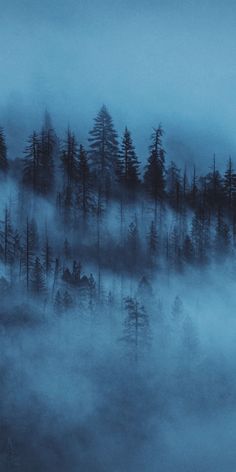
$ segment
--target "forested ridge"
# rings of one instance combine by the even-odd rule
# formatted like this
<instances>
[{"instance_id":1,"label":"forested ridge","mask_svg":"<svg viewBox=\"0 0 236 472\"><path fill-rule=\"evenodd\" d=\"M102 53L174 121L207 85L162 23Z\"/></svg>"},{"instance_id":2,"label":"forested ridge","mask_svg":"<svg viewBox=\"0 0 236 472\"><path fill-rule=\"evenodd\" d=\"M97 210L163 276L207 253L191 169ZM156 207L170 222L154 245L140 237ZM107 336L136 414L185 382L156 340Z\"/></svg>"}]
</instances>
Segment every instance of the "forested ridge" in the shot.
<instances>
[{"instance_id":1,"label":"forested ridge","mask_svg":"<svg viewBox=\"0 0 236 472\"><path fill-rule=\"evenodd\" d=\"M179 169L176 163L169 162L165 149L165 135L161 125L152 130L146 160L138 159L130 131L126 128L119 139L108 110L104 105L96 117L85 148L70 129L59 139L48 114L44 118L41 132L32 132L18 158L9 157L4 130L0 134L1 203L0 234L0 334L2 353L0 368L2 379L0 418L0 470L45 471L78 471L133 470L137 471L176 470L176 464L185 465L191 471L195 459L201 470L212 470L192 453L185 457L178 441L178 426L183 427L182 436L189 440L188 420L190 415L194 432L198 432L197 420L208 430L212 423L219 430L217 415L224 415L235 406L236 383L231 372L235 341L233 331L236 225L236 175L231 158L226 159L225 173L218 170L215 156L209 159L209 173L201 176L198 167Z\"/></svg>"},{"instance_id":2,"label":"forested ridge","mask_svg":"<svg viewBox=\"0 0 236 472\"><path fill-rule=\"evenodd\" d=\"M46 113L41 132L32 132L29 138L22 157L11 161L7 156L7 143L2 129L0 136L0 165L2 182L7 178L16 184L16 188L2 196L0 255L11 285L19 284L23 290L39 295L45 294L58 305L66 293L66 304L73 303L73 287L78 287L101 300L103 270L111 270L122 276L151 277L154 271L183 272L188 265L201 267L228 254L234 255L236 231L236 176L230 156L223 176L217 168L215 156L209 162L209 171L206 176L198 174L195 167L180 169L173 161L166 165L166 155L163 143L164 133L161 124L152 131L147 160L142 169L137 155L130 131L126 128L120 141L107 108L103 106L94 120L94 125L89 135L87 148L78 144L75 134L68 128L64 138L60 140L52 126L50 116ZM84 268L94 266L90 275L82 275L81 262ZM65 293L62 297L61 285Z\"/></svg>"}]
</instances>

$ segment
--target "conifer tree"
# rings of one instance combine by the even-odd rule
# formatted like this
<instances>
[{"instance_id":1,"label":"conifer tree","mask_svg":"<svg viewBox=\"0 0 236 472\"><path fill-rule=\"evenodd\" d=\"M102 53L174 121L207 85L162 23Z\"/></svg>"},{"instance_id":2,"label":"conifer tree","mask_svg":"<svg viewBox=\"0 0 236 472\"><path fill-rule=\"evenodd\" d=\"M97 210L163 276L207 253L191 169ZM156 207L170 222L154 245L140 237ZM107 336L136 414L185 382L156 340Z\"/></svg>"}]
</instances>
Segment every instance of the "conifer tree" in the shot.
<instances>
[{"instance_id":1,"label":"conifer tree","mask_svg":"<svg viewBox=\"0 0 236 472\"><path fill-rule=\"evenodd\" d=\"M74 133L73 134L69 128L67 134L66 140L65 140L61 155L62 167L63 174L64 188L70 187L78 181L78 148L76 139Z\"/></svg>"},{"instance_id":2,"label":"conifer tree","mask_svg":"<svg viewBox=\"0 0 236 472\"><path fill-rule=\"evenodd\" d=\"M236 173L234 172L233 165L231 157L229 157L227 168L224 175L224 192L226 200L227 208L230 212L231 211L236 200Z\"/></svg>"},{"instance_id":3,"label":"conifer tree","mask_svg":"<svg viewBox=\"0 0 236 472\"><path fill-rule=\"evenodd\" d=\"M36 295L41 295L45 293L46 291L46 285L45 280L43 267L40 261L40 257L36 257L33 266L31 273L31 289L33 294Z\"/></svg>"},{"instance_id":4,"label":"conifer tree","mask_svg":"<svg viewBox=\"0 0 236 472\"><path fill-rule=\"evenodd\" d=\"M32 132L34 133L29 137L28 141L28 145L26 146L25 153L23 172L23 181L24 185L28 187L34 191L34 192L38 192L40 183L39 177L40 169L39 143L39 138L36 132Z\"/></svg>"},{"instance_id":5,"label":"conifer tree","mask_svg":"<svg viewBox=\"0 0 236 472\"><path fill-rule=\"evenodd\" d=\"M118 169L118 161L119 151L118 147L117 134L114 128L112 119L105 105L103 105L95 119L94 126L90 133L89 141L90 145L90 151L91 169L94 175L97 188L99 193L104 197L108 198L111 192L111 185L115 182Z\"/></svg>"},{"instance_id":6,"label":"conifer tree","mask_svg":"<svg viewBox=\"0 0 236 472\"><path fill-rule=\"evenodd\" d=\"M92 203L92 188L91 175L88 161L87 154L83 146L81 145L79 150L78 169L78 181L79 185L78 198L78 204L83 216L84 222L88 214L93 207Z\"/></svg>"},{"instance_id":7,"label":"conifer tree","mask_svg":"<svg viewBox=\"0 0 236 472\"><path fill-rule=\"evenodd\" d=\"M7 149L5 137L4 132L2 128L0 128L0 173L6 174L5 173L8 171L9 165L7 157Z\"/></svg>"},{"instance_id":8,"label":"conifer tree","mask_svg":"<svg viewBox=\"0 0 236 472\"><path fill-rule=\"evenodd\" d=\"M46 232L44 244L42 256L43 262L43 267L47 278L49 276L52 270L53 257L53 253L52 248L50 245L48 235L46 230Z\"/></svg>"},{"instance_id":9,"label":"conifer tree","mask_svg":"<svg viewBox=\"0 0 236 472\"><path fill-rule=\"evenodd\" d=\"M155 223L153 222L155 221L151 221L150 228L147 236L148 242L148 253L150 258L150 262L151 266L155 266L156 258L158 254L158 236Z\"/></svg>"},{"instance_id":10,"label":"conifer tree","mask_svg":"<svg viewBox=\"0 0 236 472\"><path fill-rule=\"evenodd\" d=\"M176 211L180 211L181 196L182 192L181 177L180 170L172 160L167 170L166 177L166 187L168 198L169 201L171 205Z\"/></svg>"},{"instance_id":11,"label":"conifer tree","mask_svg":"<svg viewBox=\"0 0 236 472\"><path fill-rule=\"evenodd\" d=\"M163 200L165 193L165 152L163 148L162 142L163 132L161 125L156 129L154 129L151 137L152 141L150 147L150 153L147 164L145 169L144 178L144 183L146 190L148 194L154 202L155 206L155 218L156 220L157 202Z\"/></svg>"},{"instance_id":12,"label":"conifer tree","mask_svg":"<svg viewBox=\"0 0 236 472\"><path fill-rule=\"evenodd\" d=\"M215 156L214 154L213 161L213 166L212 164L211 172L208 173L206 177L206 182L207 202L208 206L215 211L223 202L223 187L222 178L219 171L217 170L216 165L216 161Z\"/></svg>"},{"instance_id":13,"label":"conifer tree","mask_svg":"<svg viewBox=\"0 0 236 472\"><path fill-rule=\"evenodd\" d=\"M123 340L125 340L131 348L134 354L135 361L137 361L140 353L147 347L150 341L149 322L148 316L144 308L136 299L128 296L125 300L125 308L127 315L124 324L124 335Z\"/></svg>"},{"instance_id":14,"label":"conifer tree","mask_svg":"<svg viewBox=\"0 0 236 472\"><path fill-rule=\"evenodd\" d=\"M126 189L131 191L137 189L139 182L139 164L133 143L130 132L126 126L124 133L121 148L119 163L119 168L120 174L119 179L123 184Z\"/></svg>"},{"instance_id":15,"label":"conifer tree","mask_svg":"<svg viewBox=\"0 0 236 472\"><path fill-rule=\"evenodd\" d=\"M39 138L39 189L40 193L44 195L48 195L52 193L54 188L54 159L55 135L53 129L47 129L43 128Z\"/></svg>"}]
</instances>

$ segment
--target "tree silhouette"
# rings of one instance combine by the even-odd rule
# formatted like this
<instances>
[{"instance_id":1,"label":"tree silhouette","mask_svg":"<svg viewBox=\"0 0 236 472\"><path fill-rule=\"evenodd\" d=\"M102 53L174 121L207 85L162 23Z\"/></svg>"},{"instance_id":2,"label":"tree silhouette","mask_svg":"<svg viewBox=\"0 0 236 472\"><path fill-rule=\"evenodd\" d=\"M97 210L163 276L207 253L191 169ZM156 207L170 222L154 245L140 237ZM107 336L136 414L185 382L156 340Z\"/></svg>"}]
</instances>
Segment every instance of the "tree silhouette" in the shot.
<instances>
[{"instance_id":1,"label":"tree silhouette","mask_svg":"<svg viewBox=\"0 0 236 472\"><path fill-rule=\"evenodd\" d=\"M2 128L0 128L0 172L4 174L8 171L9 165L7 157L7 149L5 137L4 132Z\"/></svg>"},{"instance_id":2,"label":"tree silhouette","mask_svg":"<svg viewBox=\"0 0 236 472\"><path fill-rule=\"evenodd\" d=\"M157 129L154 129L151 137L152 141L150 147L150 153L147 164L145 169L144 178L144 183L146 190L148 194L154 202L155 206L155 218L156 220L157 202L163 200L165 193L165 152L162 145L163 130L160 124Z\"/></svg>"},{"instance_id":3,"label":"tree silhouette","mask_svg":"<svg viewBox=\"0 0 236 472\"><path fill-rule=\"evenodd\" d=\"M132 140L130 132L126 126L124 133L121 148L119 163L119 173L120 171L119 179L122 183L127 191L130 191L130 193L137 189L139 182L139 163L136 154L134 146Z\"/></svg>"},{"instance_id":4,"label":"tree silhouette","mask_svg":"<svg viewBox=\"0 0 236 472\"><path fill-rule=\"evenodd\" d=\"M98 191L103 196L109 198L111 191L111 186L115 181L119 166L118 161L119 151L118 147L117 134L114 128L112 119L105 105L103 105L94 121L94 126L90 133L89 141L90 145L90 151L91 169L93 173Z\"/></svg>"},{"instance_id":5,"label":"tree silhouette","mask_svg":"<svg viewBox=\"0 0 236 472\"><path fill-rule=\"evenodd\" d=\"M125 300L125 308L127 315L124 324L124 335L123 340L125 340L131 348L134 354L135 360L137 361L140 353L148 344L150 340L149 325L149 321L148 316L144 308L136 299L128 296Z\"/></svg>"}]
</instances>

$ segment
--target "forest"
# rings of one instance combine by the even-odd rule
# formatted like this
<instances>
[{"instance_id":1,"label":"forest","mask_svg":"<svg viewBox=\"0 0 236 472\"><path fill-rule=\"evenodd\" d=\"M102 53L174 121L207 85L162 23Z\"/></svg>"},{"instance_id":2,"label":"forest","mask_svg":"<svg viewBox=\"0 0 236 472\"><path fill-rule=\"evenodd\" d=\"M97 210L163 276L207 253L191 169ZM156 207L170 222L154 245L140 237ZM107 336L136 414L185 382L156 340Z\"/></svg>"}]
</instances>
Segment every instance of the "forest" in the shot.
<instances>
[{"instance_id":1,"label":"forest","mask_svg":"<svg viewBox=\"0 0 236 472\"><path fill-rule=\"evenodd\" d=\"M49 114L45 113L41 129L33 132L22 146L22 156L9 156L7 138L2 127L0 133L0 177L1 181L0 224L0 279L1 399L0 470L45 471L123 472L130 471L150 472L179 470L232 471L233 455L225 453L224 462L216 462L215 433L204 450L204 427L218 430L216 426L235 404L236 383L229 372L235 347L231 318L234 308L233 292L236 269L235 259L236 239L236 173L231 157L226 157L224 172L218 169L215 155L209 157L209 172L203 175L197 166L178 168L178 159L169 162L165 147L165 133L161 124L150 130L150 142L146 156L138 157L131 133L127 126L119 138L108 110L104 104L95 118L85 146L69 127L63 136L58 136ZM181 444L178 440L178 423L190 450L183 458ZM191 448L198 433L202 438L203 457ZM190 435L187 426L188 417L192 422ZM227 348L223 352L227 332ZM219 333L225 331L222 342Z\"/></svg>"}]
</instances>

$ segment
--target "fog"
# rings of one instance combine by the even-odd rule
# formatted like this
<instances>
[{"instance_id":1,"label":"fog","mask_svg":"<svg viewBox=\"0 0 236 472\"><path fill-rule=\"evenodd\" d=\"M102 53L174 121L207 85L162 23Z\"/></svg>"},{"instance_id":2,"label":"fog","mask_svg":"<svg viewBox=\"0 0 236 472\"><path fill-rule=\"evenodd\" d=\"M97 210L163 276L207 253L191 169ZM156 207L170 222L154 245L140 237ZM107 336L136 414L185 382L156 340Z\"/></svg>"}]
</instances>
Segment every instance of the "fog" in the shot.
<instances>
[{"instance_id":1,"label":"fog","mask_svg":"<svg viewBox=\"0 0 236 472\"><path fill-rule=\"evenodd\" d=\"M39 3L34 0L11 1L1 0L0 37L2 45L0 59L1 74L0 83L0 115L2 125L6 127L13 157L22 151L22 140L34 127L38 127L45 108L50 110L56 126L62 131L70 123L82 141L86 143L88 130L97 111L102 104L106 103L114 118L117 127L120 133L126 124L132 129L141 161L146 157L148 140L152 127L162 122L167 135L167 148L170 158L199 163L201 168L215 151L219 162L230 154L235 154L235 74L234 55L236 7L233 1L205 1L200 3L196 1L137 1L133 2L117 1L63 1L43 0Z\"/></svg>"},{"instance_id":2,"label":"fog","mask_svg":"<svg viewBox=\"0 0 236 472\"><path fill-rule=\"evenodd\" d=\"M236 354L235 331L236 230L235 115L236 104L234 49L236 30L236 5L234 1L140 0L133 1L83 0L0 0L0 183L1 187L0 214L0 472L234 472L236 468L235 436Z\"/></svg>"}]
</instances>

